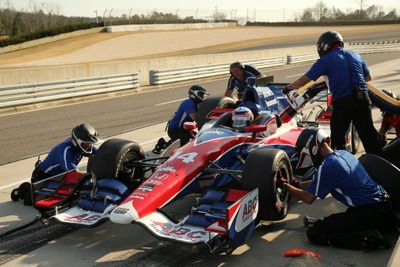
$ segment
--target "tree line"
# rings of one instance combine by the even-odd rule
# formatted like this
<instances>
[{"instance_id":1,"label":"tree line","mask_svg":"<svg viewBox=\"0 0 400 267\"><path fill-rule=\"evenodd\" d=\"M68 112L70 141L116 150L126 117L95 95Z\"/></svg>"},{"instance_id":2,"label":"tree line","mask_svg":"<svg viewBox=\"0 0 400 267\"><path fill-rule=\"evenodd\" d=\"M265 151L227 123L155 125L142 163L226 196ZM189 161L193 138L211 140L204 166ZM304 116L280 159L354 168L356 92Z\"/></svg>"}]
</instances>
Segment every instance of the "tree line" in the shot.
<instances>
[{"instance_id":1,"label":"tree line","mask_svg":"<svg viewBox=\"0 0 400 267\"><path fill-rule=\"evenodd\" d=\"M17 43L23 41L50 36L75 30L96 27L100 27L110 25L135 24L188 23L203 23L209 21L192 17L193 16L182 18L176 14L153 11L145 15L137 15L129 16L125 14L118 17L99 17L95 18L91 17L68 17L60 14L61 6L55 5L38 4L34 2L30 2L28 9L30 11L18 11L12 7L11 1L8 0L4 8L0 8L0 35L18 39ZM395 9L386 13L383 7L374 5L370 6L366 6L366 0L358 0L359 5L359 9L345 12L334 7L330 8L322 1L318 2L314 7L304 9L302 13L294 18L290 23L297 22L305 22L309 23L318 22L369 21L381 21L383 20L398 21L399 17ZM220 11L213 14L212 22L233 21L238 21L244 19L226 20L227 15ZM254 23L244 22L248 25L254 25Z\"/></svg>"},{"instance_id":2,"label":"tree line","mask_svg":"<svg viewBox=\"0 0 400 267\"><path fill-rule=\"evenodd\" d=\"M399 20L396 9L391 10L387 14L384 10L384 7L374 5L366 7L365 4L365 0L359 0L359 9L352 11L344 12L341 10L334 7L330 9L323 1L318 2L314 7L304 9L302 14L296 17L295 20L297 22L334 22L338 21L342 22L347 21L372 21Z\"/></svg>"}]
</instances>

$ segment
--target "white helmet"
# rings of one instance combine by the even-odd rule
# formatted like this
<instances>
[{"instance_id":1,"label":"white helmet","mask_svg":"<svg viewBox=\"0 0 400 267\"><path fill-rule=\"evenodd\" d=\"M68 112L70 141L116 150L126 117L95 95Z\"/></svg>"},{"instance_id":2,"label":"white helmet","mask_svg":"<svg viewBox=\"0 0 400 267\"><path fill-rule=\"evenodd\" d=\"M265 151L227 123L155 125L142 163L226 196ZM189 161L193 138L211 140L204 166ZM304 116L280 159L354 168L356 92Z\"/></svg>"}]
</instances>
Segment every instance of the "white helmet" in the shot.
<instances>
[{"instance_id":1,"label":"white helmet","mask_svg":"<svg viewBox=\"0 0 400 267\"><path fill-rule=\"evenodd\" d=\"M235 109L232 116L232 122L233 120L232 126L239 131L243 131L245 126L248 126L254 120L254 116L252 112L249 108L245 107L239 107Z\"/></svg>"}]
</instances>

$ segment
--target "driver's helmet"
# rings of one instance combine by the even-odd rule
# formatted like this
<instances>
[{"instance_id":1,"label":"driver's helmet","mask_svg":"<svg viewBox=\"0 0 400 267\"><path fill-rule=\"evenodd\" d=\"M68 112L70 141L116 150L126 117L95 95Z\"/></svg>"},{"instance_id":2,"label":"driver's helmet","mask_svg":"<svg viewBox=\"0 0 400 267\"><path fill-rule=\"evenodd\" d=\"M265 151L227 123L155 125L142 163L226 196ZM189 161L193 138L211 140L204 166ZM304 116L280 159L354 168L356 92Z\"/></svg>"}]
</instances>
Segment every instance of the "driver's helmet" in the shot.
<instances>
[{"instance_id":1,"label":"driver's helmet","mask_svg":"<svg viewBox=\"0 0 400 267\"><path fill-rule=\"evenodd\" d=\"M71 133L71 140L74 146L78 148L81 152L83 156L89 156L91 155L93 150L92 147L93 145L98 144L102 142L102 140L97 132L94 127L88 124L81 124L75 127L74 127Z\"/></svg>"},{"instance_id":2,"label":"driver's helmet","mask_svg":"<svg viewBox=\"0 0 400 267\"><path fill-rule=\"evenodd\" d=\"M252 112L249 108L245 107L238 107L233 111L232 118L232 127L241 132L245 131L244 130L244 127L248 126L254 120L254 116Z\"/></svg>"},{"instance_id":3,"label":"driver's helmet","mask_svg":"<svg viewBox=\"0 0 400 267\"><path fill-rule=\"evenodd\" d=\"M383 92L394 99L397 99L397 97L392 91L385 89L383 89L382 92ZM381 109L382 115L381 113L382 117L386 117L391 116L391 113L390 113L386 111Z\"/></svg>"},{"instance_id":4,"label":"driver's helmet","mask_svg":"<svg viewBox=\"0 0 400 267\"><path fill-rule=\"evenodd\" d=\"M202 86L196 85L194 85L190 87L188 92L189 96L189 98L193 99L196 102L194 103L200 104L203 100L205 95L209 95L208 91L204 88Z\"/></svg>"},{"instance_id":5,"label":"driver's helmet","mask_svg":"<svg viewBox=\"0 0 400 267\"><path fill-rule=\"evenodd\" d=\"M327 31L322 34L319 38L317 42L317 49L319 56L320 57L321 57L327 54L332 46L336 44L340 44L340 47L344 47L344 43L343 38L338 32L334 31Z\"/></svg>"},{"instance_id":6,"label":"driver's helmet","mask_svg":"<svg viewBox=\"0 0 400 267\"><path fill-rule=\"evenodd\" d=\"M293 157L297 157L299 162L304 163L301 165L307 166L307 162L311 161L314 167L318 167L322 162L322 156L320 152L320 148L323 142L329 142L329 135L323 130L316 127L310 127L303 130L300 134L297 140L295 148Z\"/></svg>"}]
</instances>

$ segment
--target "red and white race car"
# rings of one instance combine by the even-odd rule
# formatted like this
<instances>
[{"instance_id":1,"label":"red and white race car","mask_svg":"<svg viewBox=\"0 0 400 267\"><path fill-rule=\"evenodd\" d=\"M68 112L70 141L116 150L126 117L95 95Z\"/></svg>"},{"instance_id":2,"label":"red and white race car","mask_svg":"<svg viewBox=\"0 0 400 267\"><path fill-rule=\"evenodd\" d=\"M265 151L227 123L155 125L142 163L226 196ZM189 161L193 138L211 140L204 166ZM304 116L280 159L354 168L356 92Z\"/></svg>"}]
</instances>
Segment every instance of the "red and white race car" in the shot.
<instances>
[{"instance_id":1,"label":"red and white race car","mask_svg":"<svg viewBox=\"0 0 400 267\"><path fill-rule=\"evenodd\" d=\"M39 210L42 218L85 227L93 227L107 221L122 224L140 224L157 238L188 244L207 244L212 252L219 253L224 252L229 254L249 238L261 221L276 221L284 219L289 209L291 197L281 185L283 180L289 182L293 176L300 178L311 169L311 162L302 161L293 156L297 138L306 123L302 122L297 115L302 107L324 88L315 86L293 100L282 94L281 88L285 84L273 84L269 86L248 89L241 103L211 99L203 102L203 111L208 108L207 119L202 122L201 128L192 141L180 148L176 142L169 147L158 157L146 158L143 149L133 141L121 139L109 139L100 146L95 156L89 159L88 174L69 172L33 184L34 207ZM256 108L260 116L257 123L246 127L243 133L232 128L232 104ZM188 196L196 196L192 205L179 217L166 211L168 206ZM193 132L197 127L196 123L188 123L184 126Z\"/></svg>"}]
</instances>

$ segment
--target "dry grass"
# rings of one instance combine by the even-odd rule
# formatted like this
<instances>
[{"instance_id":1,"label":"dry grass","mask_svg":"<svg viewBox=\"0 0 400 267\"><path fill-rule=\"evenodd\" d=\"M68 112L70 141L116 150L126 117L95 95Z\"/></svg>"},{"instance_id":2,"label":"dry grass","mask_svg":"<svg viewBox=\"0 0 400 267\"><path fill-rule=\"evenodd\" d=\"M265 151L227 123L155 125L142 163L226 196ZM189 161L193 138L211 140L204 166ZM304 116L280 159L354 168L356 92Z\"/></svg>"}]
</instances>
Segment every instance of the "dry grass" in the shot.
<instances>
[{"instance_id":1,"label":"dry grass","mask_svg":"<svg viewBox=\"0 0 400 267\"><path fill-rule=\"evenodd\" d=\"M67 54L92 45L113 39L118 40L116 38L127 35L134 37L146 32L141 31L139 32L96 33L71 38L39 46L8 53L0 54L0 66L15 64L54 57ZM321 32L302 34L301 27L291 27L295 29L291 36L270 36L266 38L257 38L240 40L233 42L215 45L215 44L205 42L203 47L194 49L186 49L182 44L182 50L165 53L157 53L152 55L129 57L123 59L128 60L156 58L172 56L179 56L200 54L202 53L219 52L255 46L263 44L312 37L317 37ZM361 28L358 26L346 26L340 27L340 33L345 34L369 32L374 32L392 30L400 30L400 25L383 25L378 27L374 26ZM210 31L218 29L198 29L190 31ZM253 27L239 27L249 31L256 29ZM227 32L231 29L238 29L238 27L226 28ZM184 32L188 30L176 30ZM99 57L99 62L101 61L101 57Z\"/></svg>"}]
</instances>

